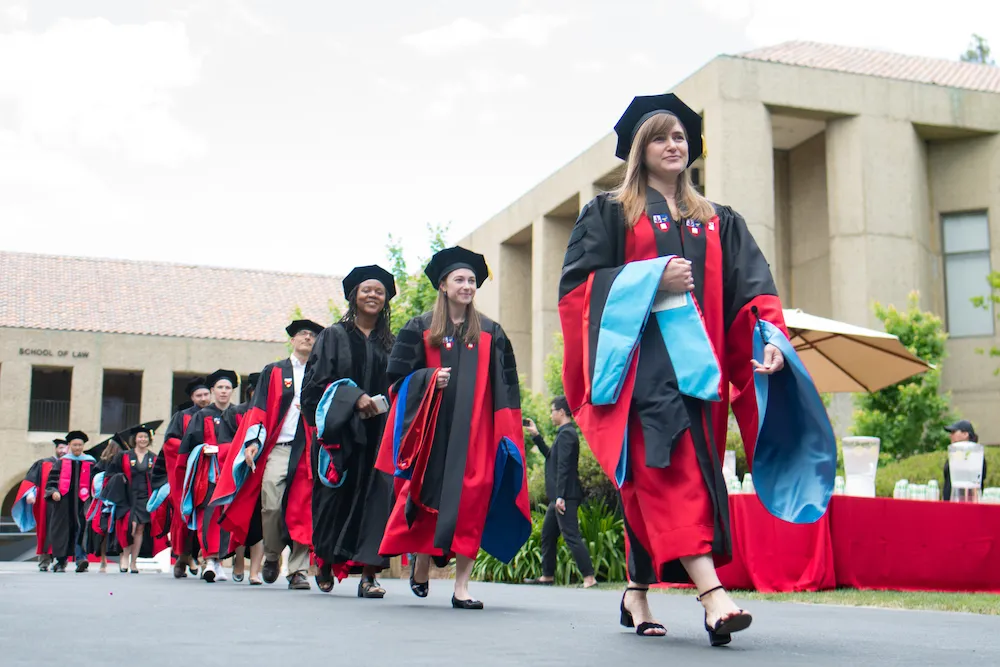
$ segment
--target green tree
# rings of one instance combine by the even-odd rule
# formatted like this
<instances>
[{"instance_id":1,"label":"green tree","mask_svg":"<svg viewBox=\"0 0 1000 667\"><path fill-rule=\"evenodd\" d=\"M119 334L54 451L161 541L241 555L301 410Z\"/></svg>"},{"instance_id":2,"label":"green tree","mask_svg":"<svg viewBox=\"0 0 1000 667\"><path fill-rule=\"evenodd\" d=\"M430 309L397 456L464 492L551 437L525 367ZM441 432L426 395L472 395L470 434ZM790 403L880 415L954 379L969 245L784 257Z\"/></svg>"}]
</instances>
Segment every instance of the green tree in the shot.
<instances>
[{"instance_id":1,"label":"green tree","mask_svg":"<svg viewBox=\"0 0 1000 667\"><path fill-rule=\"evenodd\" d=\"M397 286L397 295L392 304L391 328L395 334L408 320L432 309L437 297L437 288L423 275L423 268L434 254L446 247L445 236L448 230L448 225L426 225L430 239L428 256L420 258L420 269L411 273L405 260L401 243L390 235L387 247L390 269L395 278Z\"/></svg>"},{"instance_id":2,"label":"green tree","mask_svg":"<svg viewBox=\"0 0 1000 667\"><path fill-rule=\"evenodd\" d=\"M874 304L874 312L883 323L887 332L896 336L911 352L932 365L927 371L875 392L856 395L853 434L880 437L883 458L898 460L914 454L939 450L949 441L944 428L953 418L950 403L950 393L941 393L941 362L945 359L947 335L940 318L919 308L919 293L913 292L909 295L907 310L899 311L892 305Z\"/></svg>"},{"instance_id":3,"label":"green tree","mask_svg":"<svg viewBox=\"0 0 1000 667\"><path fill-rule=\"evenodd\" d=\"M1000 313L1000 310L994 307L1000 305L1000 272L993 271L985 278L989 287L990 293L987 297L978 296L971 299L974 306L986 310L990 310L992 306L996 312ZM1000 357L1000 348L993 344L988 350L984 348L976 348L977 354L988 354L992 358ZM1000 375L1000 367L993 370L994 375Z\"/></svg>"},{"instance_id":4,"label":"green tree","mask_svg":"<svg viewBox=\"0 0 1000 667\"><path fill-rule=\"evenodd\" d=\"M992 65L996 65L995 61L991 57L991 49L986 39L978 34L973 34L968 48L965 53L960 56L960 61Z\"/></svg>"}]
</instances>

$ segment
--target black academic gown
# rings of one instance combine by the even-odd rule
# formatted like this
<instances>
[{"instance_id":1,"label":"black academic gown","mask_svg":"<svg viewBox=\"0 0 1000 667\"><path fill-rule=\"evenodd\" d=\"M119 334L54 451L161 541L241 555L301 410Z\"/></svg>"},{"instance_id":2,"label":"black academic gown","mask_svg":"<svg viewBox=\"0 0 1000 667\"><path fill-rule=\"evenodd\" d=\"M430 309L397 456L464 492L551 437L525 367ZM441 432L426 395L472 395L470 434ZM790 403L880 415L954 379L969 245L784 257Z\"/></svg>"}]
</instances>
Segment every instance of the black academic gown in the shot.
<instances>
[{"instance_id":1,"label":"black academic gown","mask_svg":"<svg viewBox=\"0 0 1000 667\"><path fill-rule=\"evenodd\" d=\"M86 525L86 510L89 505L92 476L94 472L95 460L87 454L78 459L71 459L68 454L54 463L46 484L46 494L48 515L47 522L48 540L55 558L64 559L75 555L75 548L79 547L85 551ZM55 502L52 495L60 492L61 499ZM62 472L68 467L73 468L68 472Z\"/></svg>"},{"instance_id":2,"label":"black academic gown","mask_svg":"<svg viewBox=\"0 0 1000 667\"><path fill-rule=\"evenodd\" d=\"M393 490L390 476L374 468L386 420L386 414L362 420L353 413L353 405L365 392L370 396L387 395L389 385L386 375L388 352L351 325L335 324L321 333L314 346L306 368L301 393L302 412L309 426L316 426L316 409L324 392L331 383L346 378L356 383L358 388L345 388L340 396L347 421L353 421L353 428L340 429L338 442L345 450L344 469L347 473L344 483L337 488L329 488L314 474L312 501L313 542L316 555L324 564L341 565L337 573L360 571L360 565L388 568L388 559L379 554L379 547L392 504ZM316 441L311 445L312 469L317 471L319 451L323 444Z\"/></svg>"}]
</instances>

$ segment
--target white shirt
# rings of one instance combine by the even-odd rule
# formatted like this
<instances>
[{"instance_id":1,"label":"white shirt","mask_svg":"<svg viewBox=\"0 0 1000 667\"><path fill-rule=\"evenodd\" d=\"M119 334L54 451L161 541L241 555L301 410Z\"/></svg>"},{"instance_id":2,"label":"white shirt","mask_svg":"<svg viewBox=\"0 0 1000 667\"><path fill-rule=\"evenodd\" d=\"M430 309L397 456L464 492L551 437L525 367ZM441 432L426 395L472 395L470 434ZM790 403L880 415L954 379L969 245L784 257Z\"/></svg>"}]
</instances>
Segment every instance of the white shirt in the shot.
<instances>
[{"instance_id":1,"label":"white shirt","mask_svg":"<svg viewBox=\"0 0 1000 667\"><path fill-rule=\"evenodd\" d=\"M287 443L294 439L298 425L300 414L300 395L306 364L302 362L293 354L290 358L293 374L294 397L284 420L277 441L279 443Z\"/></svg>"}]
</instances>

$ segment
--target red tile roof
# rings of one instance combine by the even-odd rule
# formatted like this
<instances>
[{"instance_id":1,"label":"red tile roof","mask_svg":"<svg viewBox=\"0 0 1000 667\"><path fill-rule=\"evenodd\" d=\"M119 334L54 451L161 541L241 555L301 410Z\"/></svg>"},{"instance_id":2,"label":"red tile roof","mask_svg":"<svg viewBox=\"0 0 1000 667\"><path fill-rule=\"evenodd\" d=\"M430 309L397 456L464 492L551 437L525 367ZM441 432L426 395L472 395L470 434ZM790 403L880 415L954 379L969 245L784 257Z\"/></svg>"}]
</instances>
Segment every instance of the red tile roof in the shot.
<instances>
[{"instance_id":1,"label":"red tile roof","mask_svg":"<svg viewBox=\"0 0 1000 667\"><path fill-rule=\"evenodd\" d=\"M243 341L284 342L287 338L284 330L298 306L304 317L328 326L331 321L330 300L343 309L344 302L340 277L121 260L0 252L0 327L150 335ZM202 314L199 304L214 304Z\"/></svg>"},{"instance_id":2,"label":"red tile roof","mask_svg":"<svg viewBox=\"0 0 1000 667\"><path fill-rule=\"evenodd\" d=\"M870 49L800 41L790 41L738 54L741 58L863 75L873 76L987 92L1000 93L1000 67L980 64L893 53Z\"/></svg>"}]
</instances>

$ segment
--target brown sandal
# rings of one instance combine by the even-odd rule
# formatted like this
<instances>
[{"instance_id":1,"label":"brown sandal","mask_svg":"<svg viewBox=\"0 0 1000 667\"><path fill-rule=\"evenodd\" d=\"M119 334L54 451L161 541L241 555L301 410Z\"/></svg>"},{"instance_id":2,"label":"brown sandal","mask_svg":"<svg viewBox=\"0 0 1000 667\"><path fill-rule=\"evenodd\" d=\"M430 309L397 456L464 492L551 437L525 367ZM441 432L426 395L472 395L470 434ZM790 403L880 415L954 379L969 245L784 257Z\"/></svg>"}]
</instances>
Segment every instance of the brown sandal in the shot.
<instances>
[{"instance_id":1,"label":"brown sandal","mask_svg":"<svg viewBox=\"0 0 1000 667\"><path fill-rule=\"evenodd\" d=\"M335 580L331 573L331 569L329 566L321 567L315 577L315 580L318 588L323 592L328 593L332 591L335 584Z\"/></svg>"}]
</instances>

